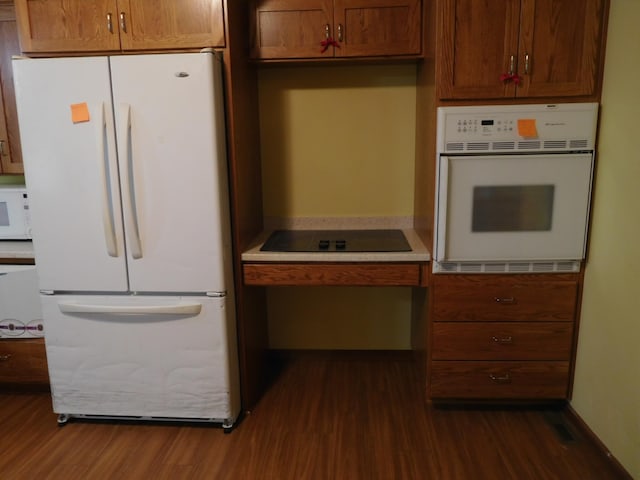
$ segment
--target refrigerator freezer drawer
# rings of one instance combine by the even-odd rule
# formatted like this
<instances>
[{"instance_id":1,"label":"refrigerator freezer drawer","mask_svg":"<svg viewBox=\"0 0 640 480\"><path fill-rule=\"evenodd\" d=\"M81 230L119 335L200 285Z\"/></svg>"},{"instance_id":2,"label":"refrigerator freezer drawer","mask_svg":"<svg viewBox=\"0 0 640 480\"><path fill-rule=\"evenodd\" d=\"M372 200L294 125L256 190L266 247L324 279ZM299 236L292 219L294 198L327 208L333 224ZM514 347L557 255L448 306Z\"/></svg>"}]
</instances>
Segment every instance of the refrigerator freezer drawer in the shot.
<instances>
[{"instance_id":1,"label":"refrigerator freezer drawer","mask_svg":"<svg viewBox=\"0 0 640 480\"><path fill-rule=\"evenodd\" d=\"M46 345L54 409L56 413L74 416L116 416L202 420L232 424L239 414L240 404L234 315L232 299L203 297L42 295L43 313L47 323Z\"/></svg>"}]
</instances>

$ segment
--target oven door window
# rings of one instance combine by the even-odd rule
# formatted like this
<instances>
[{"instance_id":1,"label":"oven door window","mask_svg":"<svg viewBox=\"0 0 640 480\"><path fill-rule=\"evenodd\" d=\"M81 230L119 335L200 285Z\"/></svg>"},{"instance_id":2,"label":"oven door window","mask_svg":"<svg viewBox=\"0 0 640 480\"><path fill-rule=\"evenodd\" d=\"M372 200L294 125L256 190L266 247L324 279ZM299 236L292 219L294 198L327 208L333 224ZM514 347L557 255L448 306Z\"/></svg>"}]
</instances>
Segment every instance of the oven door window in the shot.
<instances>
[{"instance_id":1,"label":"oven door window","mask_svg":"<svg viewBox=\"0 0 640 480\"><path fill-rule=\"evenodd\" d=\"M4 227L8 227L10 225L9 222L9 213L8 209L7 202L0 202L0 226Z\"/></svg>"},{"instance_id":2,"label":"oven door window","mask_svg":"<svg viewBox=\"0 0 640 480\"><path fill-rule=\"evenodd\" d=\"M578 154L564 153L560 154L540 154L477 156L443 156L439 158L435 258L439 261L482 262L499 261L571 260L583 258L590 198L593 157L590 153Z\"/></svg>"},{"instance_id":3,"label":"oven door window","mask_svg":"<svg viewBox=\"0 0 640 480\"><path fill-rule=\"evenodd\" d=\"M556 187L552 184L545 185L500 185L478 186L473 187L472 232L512 232L535 231L550 231L552 226L554 193Z\"/></svg>"}]
</instances>

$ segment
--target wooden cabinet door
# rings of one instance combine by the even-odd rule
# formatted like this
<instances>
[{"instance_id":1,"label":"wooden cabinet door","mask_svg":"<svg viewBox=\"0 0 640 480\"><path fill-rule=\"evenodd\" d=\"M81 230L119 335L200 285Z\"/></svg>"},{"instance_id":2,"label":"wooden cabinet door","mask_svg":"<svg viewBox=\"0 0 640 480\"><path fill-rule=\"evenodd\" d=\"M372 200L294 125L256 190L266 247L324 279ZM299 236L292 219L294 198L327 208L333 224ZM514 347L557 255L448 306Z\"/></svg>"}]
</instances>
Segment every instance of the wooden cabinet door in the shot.
<instances>
[{"instance_id":1,"label":"wooden cabinet door","mask_svg":"<svg viewBox=\"0 0 640 480\"><path fill-rule=\"evenodd\" d=\"M421 0L334 0L334 37L338 42L340 46L335 48L335 57L374 56L403 55L421 54Z\"/></svg>"},{"instance_id":2,"label":"wooden cabinet door","mask_svg":"<svg viewBox=\"0 0 640 480\"><path fill-rule=\"evenodd\" d=\"M116 0L16 0L15 4L19 27L21 50L26 53L38 52L103 51L120 50L120 42L118 32L118 21Z\"/></svg>"},{"instance_id":3,"label":"wooden cabinet door","mask_svg":"<svg viewBox=\"0 0 640 480\"><path fill-rule=\"evenodd\" d=\"M0 5L0 143L0 173L9 174L23 174L23 169L21 149L12 70L11 57L20 53L16 21L12 5Z\"/></svg>"},{"instance_id":4,"label":"wooden cabinet door","mask_svg":"<svg viewBox=\"0 0 640 480\"><path fill-rule=\"evenodd\" d=\"M210 47L220 47L225 46L223 9L221 0L118 0L118 22L122 50L167 49L182 49Z\"/></svg>"},{"instance_id":5,"label":"wooden cabinet door","mask_svg":"<svg viewBox=\"0 0 640 480\"><path fill-rule=\"evenodd\" d=\"M252 25L253 36L251 57L259 59L278 58L303 58L334 57L334 47L329 45L326 49L322 46L322 42L335 35L333 31L333 7L332 0L257 0L253 2Z\"/></svg>"},{"instance_id":6,"label":"wooden cabinet door","mask_svg":"<svg viewBox=\"0 0 640 480\"><path fill-rule=\"evenodd\" d=\"M594 95L596 89L602 31L602 21L604 13L604 0L522 0L522 19L520 33L519 58L519 69L522 76L522 82L516 95L529 97Z\"/></svg>"},{"instance_id":7,"label":"wooden cabinet door","mask_svg":"<svg viewBox=\"0 0 640 480\"><path fill-rule=\"evenodd\" d=\"M515 82L505 82L500 79L501 74L510 72L511 60L513 56L513 72L517 71L517 55L520 14L520 0L481 1L473 0L443 0L438 2L437 25L438 30L439 58L436 67L436 86L439 98L448 99L478 99L511 97L515 95Z\"/></svg>"}]
</instances>

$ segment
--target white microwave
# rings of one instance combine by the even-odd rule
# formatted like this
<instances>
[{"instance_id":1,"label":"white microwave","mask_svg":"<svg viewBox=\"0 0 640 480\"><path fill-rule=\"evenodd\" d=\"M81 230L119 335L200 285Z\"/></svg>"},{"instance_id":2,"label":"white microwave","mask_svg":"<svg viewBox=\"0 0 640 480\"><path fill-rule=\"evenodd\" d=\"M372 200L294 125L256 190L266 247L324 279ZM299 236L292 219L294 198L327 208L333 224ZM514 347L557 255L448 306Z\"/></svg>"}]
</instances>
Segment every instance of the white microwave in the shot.
<instances>
[{"instance_id":1,"label":"white microwave","mask_svg":"<svg viewBox=\"0 0 640 480\"><path fill-rule=\"evenodd\" d=\"M0 240L23 240L32 238L31 231L30 217L27 192L25 186L13 185L0 185Z\"/></svg>"}]
</instances>

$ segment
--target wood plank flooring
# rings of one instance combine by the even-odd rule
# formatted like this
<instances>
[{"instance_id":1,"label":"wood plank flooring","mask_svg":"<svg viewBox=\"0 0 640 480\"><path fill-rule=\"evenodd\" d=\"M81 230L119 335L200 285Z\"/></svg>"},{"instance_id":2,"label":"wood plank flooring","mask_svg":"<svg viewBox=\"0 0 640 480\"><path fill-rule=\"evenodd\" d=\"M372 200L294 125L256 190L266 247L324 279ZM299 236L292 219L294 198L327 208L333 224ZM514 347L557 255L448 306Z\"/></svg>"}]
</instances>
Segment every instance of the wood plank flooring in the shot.
<instances>
[{"instance_id":1,"label":"wood plank flooring","mask_svg":"<svg viewBox=\"0 0 640 480\"><path fill-rule=\"evenodd\" d=\"M0 393L0 478L4 480L43 479L174 479L274 479L348 479L432 479L436 480L557 479L605 480L630 478L615 469L605 456L565 419L563 411L552 408L505 408L434 407L426 402L412 358L404 352L307 352L283 357L272 385L257 405L230 434L209 426L73 421L59 428L47 393Z\"/></svg>"}]
</instances>

